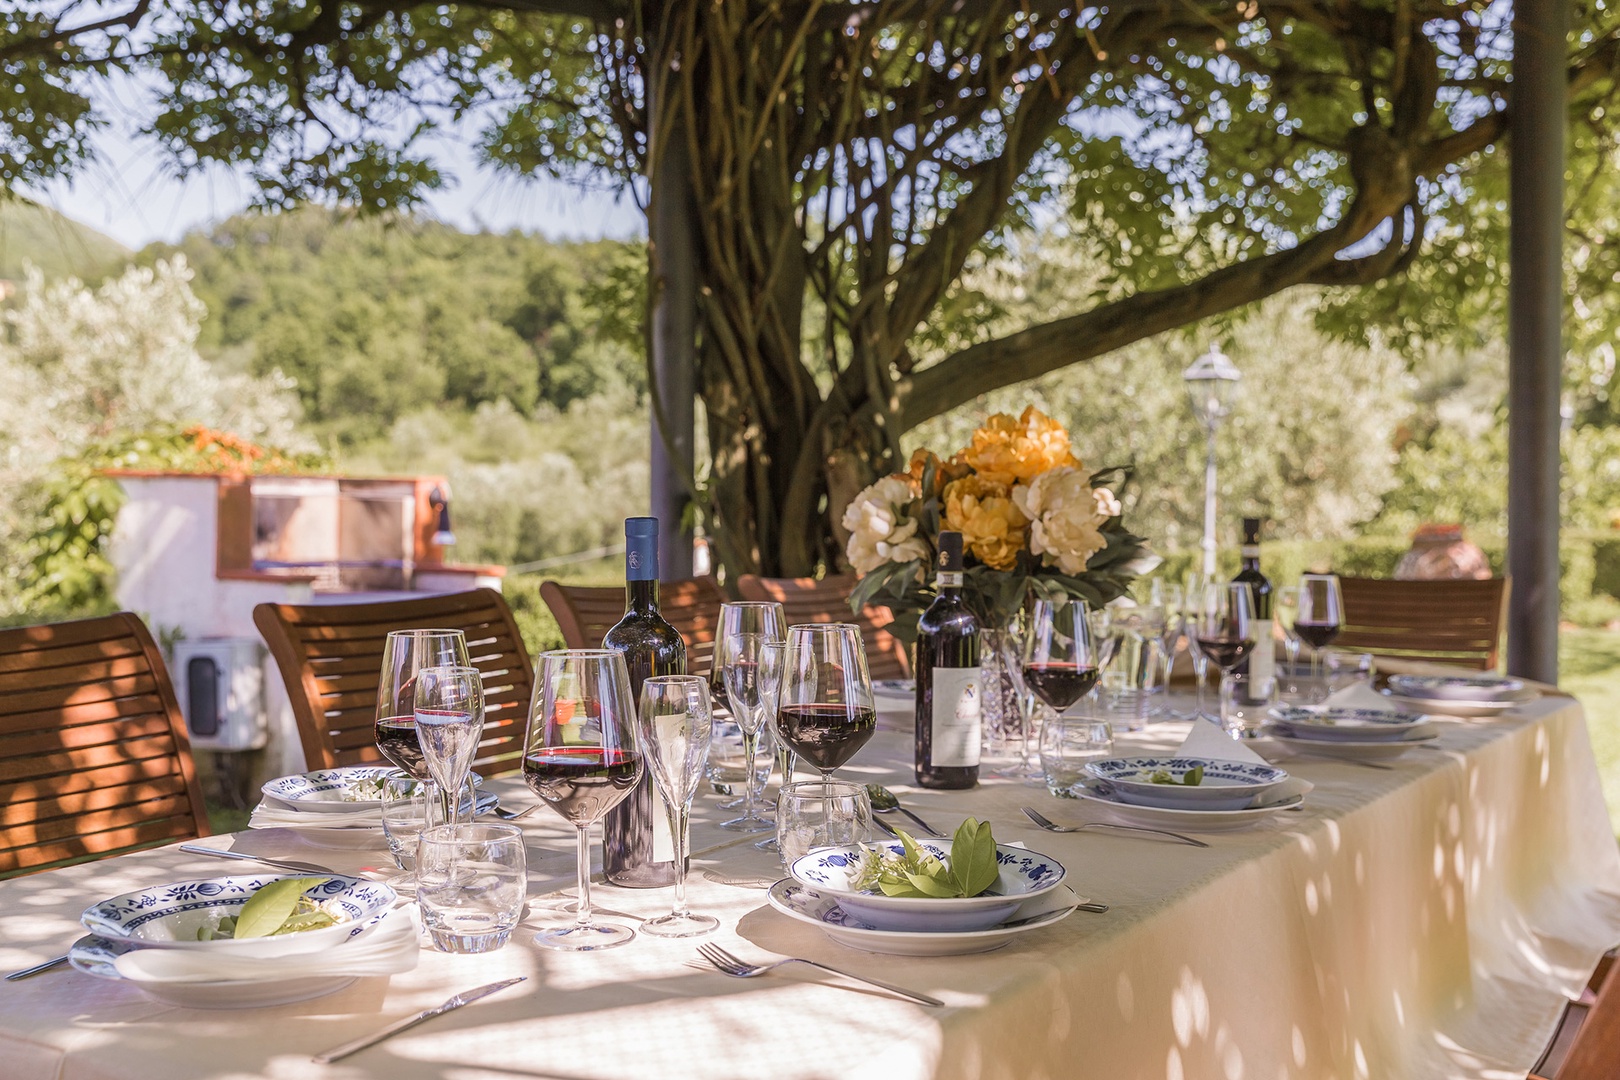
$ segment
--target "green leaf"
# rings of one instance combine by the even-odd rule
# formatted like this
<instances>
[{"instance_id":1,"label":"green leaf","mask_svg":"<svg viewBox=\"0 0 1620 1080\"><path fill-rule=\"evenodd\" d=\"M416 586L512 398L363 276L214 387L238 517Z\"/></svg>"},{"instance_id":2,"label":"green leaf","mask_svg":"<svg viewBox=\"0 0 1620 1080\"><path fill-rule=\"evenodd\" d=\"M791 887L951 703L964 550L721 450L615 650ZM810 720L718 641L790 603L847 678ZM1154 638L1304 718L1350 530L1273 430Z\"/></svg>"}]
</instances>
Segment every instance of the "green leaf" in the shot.
<instances>
[{"instance_id":1,"label":"green leaf","mask_svg":"<svg viewBox=\"0 0 1620 1080\"><path fill-rule=\"evenodd\" d=\"M276 933L294 912L304 891L332 879L328 877L299 877L277 879L261 887L243 906L237 917L235 939L271 936Z\"/></svg>"},{"instance_id":2,"label":"green leaf","mask_svg":"<svg viewBox=\"0 0 1620 1080\"><path fill-rule=\"evenodd\" d=\"M999 877L999 869L996 857L996 844L989 823L970 818L963 822L954 835L951 858L951 875L959 890L959 895L966 897L977 896L993 885Z\"/></svg>"},{"instance_id":3,"label":"green leaf","mask_svg":"<svg viewBox=\"0 0 1620 1080\"><path fill-rule=\"evenodd\" d=\"M906 876L912 885L922 896L937 898L952 898L962 895L957 885L947 874L944 880L925 873L911 873Z\"/></svg>"}]
</instances>

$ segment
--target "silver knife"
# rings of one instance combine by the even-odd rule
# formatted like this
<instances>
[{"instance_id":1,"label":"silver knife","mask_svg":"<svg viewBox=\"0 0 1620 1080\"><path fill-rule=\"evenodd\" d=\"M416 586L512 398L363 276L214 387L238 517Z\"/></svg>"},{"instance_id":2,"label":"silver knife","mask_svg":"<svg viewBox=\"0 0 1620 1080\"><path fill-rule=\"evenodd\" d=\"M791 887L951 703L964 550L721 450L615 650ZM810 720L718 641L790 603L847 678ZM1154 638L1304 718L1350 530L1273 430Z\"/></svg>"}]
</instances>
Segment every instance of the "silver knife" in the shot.
<instances>
[{"instance_id":1,"label":"silver knife","mask_svg":"<svg viewBox=\"0 0 1620 1080\"><path fill-rule=\"evenodd\" d=\"M181 844L179 850L190 853L228 859L251 861L293 872L308 873L334 874L338 871L316 864L294 860L285 860L239 852L217 849L197 845Z\"/></svg>"},{"instance_id":2,"label":"silver knife","mask_svg":"<svg viewBox=\"0 0 1620 1080\"><path fill-rule=\"evenodd\" d=\"M441 1005L397 1022L375 1033L347 1043L313 1057L315 1063L328 1064L371 1046L431 1018L454 1010L526 980L526 975L490 984L455 995Z\"/></svg>"},{"instance_id":3,"label":"silver knife","mask_svg":"<svg viewBox=\"0 0 1620 1080\"><path fill-rule=\"evenodd\" d=\"M68 963L69 957L64 955L8 974L4 977L5 981L14 981L24 979Z\"/></svg>"}]
</instances>

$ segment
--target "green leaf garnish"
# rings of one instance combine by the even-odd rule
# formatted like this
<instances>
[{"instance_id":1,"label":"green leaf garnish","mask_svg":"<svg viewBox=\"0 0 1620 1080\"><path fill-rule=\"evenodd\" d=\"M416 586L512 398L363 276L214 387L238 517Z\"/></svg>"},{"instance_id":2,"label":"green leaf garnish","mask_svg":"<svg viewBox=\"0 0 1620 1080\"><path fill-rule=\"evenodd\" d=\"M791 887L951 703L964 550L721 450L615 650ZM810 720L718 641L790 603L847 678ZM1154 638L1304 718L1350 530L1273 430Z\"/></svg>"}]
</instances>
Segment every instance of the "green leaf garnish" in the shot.
<instances>
[{"instance_id":1,"label":"green leaf garnish","mask_svg":"<svg viewBox=\"0 0 1620 1080\"><path fill-rule=\"evenodd\" d=\"M332 879L328 877L298 877L277 879L261 887L245 903L236 917L234 936L236 940L270 936L278 933L298 908L304 891Z\"/></svg>"},{"instance_id":2,"label":"green leaf garnish","mask_svg":"<svg viewBox=\"0 0 1620 1080\"><path fill-rule=\"evenodd\" d=\"M895 830L904 850L902 854L871 848L864 848L861 864L851 880L852 887L858 890L881 892L884 896L914 898L953 898L978 896L989 889L999 877L995 843L989 823L969 818L961 825L954 836L949 864L923 851L912 837L902 830Z\"/></svg>"},{"instance_id":3,"label":"green leaf garnish","mask_svg":"<svg viewBox=\"0 0 1620 1080\"><path fill-rule=\"evenodd\" d=\"M1196 786L1200 785L1204 774L1204 768L1201 764L1188 771L1178 780L1173 774L1166 770L1159 770L1152 773L1149 777L1149 783L1163 785L1171 785Z\"/></svg>"}]
</instances>

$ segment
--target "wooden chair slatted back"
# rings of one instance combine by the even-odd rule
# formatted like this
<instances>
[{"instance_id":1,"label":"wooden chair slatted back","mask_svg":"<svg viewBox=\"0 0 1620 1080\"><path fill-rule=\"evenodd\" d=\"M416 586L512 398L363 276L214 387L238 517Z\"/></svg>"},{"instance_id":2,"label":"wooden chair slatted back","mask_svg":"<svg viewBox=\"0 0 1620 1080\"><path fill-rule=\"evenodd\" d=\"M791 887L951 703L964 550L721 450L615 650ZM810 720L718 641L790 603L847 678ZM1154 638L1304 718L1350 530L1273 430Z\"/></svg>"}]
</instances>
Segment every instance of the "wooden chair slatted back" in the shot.
<instances>
[{"instance_id":1,"label":"wooden chair slatted back","mask_svg":"<svg viewBox=\"0 0 1620 1080\"><path fill-rule=\"evenodd\" d=\"M850 609L849 600L858 579L848 575L831 576L821 579L803 578L787 579L742 575L737 582L738 592L747 600L775 601L783 604L789 625L808 623L854 622L861 626L871 677L876 680L909 678L911 671L907 650L900 640L886 629L895 620L889 608L867 604L858 619Z\"/></svg>"},{"instance_id":2,"label":"wooden chair slatted back","mask_svg":"<svg viewBox=\"0 0 1620 1080\"><path fill-rule=\"evenodd\" d=\"M533 684L533 667L511 611L499 591L483 588L464 592L384 602L309 605L259 604L253 618L281 671L292 706L309 770L382 761L374 731L383 650L388 631L423 628L460 629L467 638L471 662L483 675L487 715L473 769L485 776L518 770Z\"/></svg>"},{"instance_id":3,"label":"wooden chair slatted back","mask_svg":"<svg viewBox=\"0 0 1620 1080\"><path fill-rule=\"evenodd\" d=\"M709 672L720 606L726 598L715 577L701 577L659 583L659 613L682 635L687 647L689 672L702 674ZM625 613L625 589L617 586L600 587L563 585L555 581L545 581L541 587L541 594L559 624L566 646L572 649L600 647L604 635Z\"/></svg>"},{"instance_id":4,"label":"wooden chair slatted back","mask_svg":"<svg viewBox=\"0 0 1620 1080\"><path fill-rule=\"evenodd\" d=\"M210 833L185 726L165 664L155 643L139 616L126 612L101 618L0 630L0 878L70 861L106 857L161 843L204 836Z\"/></svg>"},{"instance_id":5,"label":"wooden chair slatted back","mask_svg":"<svg viewBox=\"0 0 1620 1080\"><path fill-rule=\"evenodd\" d=\"M1442 663L1480 670L1496 668L1508 594L1507 579L1425 581L1340 577L1346 618L1335 647L1402 659Z\"/></svg>"}]
</instances>

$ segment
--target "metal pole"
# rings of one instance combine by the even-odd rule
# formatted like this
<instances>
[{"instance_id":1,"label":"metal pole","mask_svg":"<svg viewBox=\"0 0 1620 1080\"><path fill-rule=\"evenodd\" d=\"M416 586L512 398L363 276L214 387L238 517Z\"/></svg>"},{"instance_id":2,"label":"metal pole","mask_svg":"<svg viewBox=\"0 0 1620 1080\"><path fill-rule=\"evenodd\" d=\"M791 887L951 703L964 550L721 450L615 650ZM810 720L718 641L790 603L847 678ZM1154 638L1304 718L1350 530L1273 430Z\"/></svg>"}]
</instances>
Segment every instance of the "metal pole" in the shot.
<instances>
[{"instance_id":1,"label":"metal pole","mask_svg":"<svg viewBox=\"0 0 1620 1080\"><path fill-rule=\"evenodd\" d=\"M1204 508L1204 532L1201 544L1203 556L1202 567L1205 583L1213 579L1216 569L1216 518L1217 482L1216 459L1216 435L1219 419L1212 415L1206 425L1207 440Z\"/></svg>"},{"instance_id":2,"label":"metal pole","mask_svg":"<svg viewBox=\"0 0 1620 1080\"><path fill-rule=\"evenodd\" d=\"M660 576L666 580L686 578L693 574L693 530L682 522L689 504L688 486L694 474L697 277L695 207L686 134L678 129L668 132L652 132L653 141L664 140L653 158L649 215L650 282L654 297L651 315L651 368L658 407L651 411L650 513L660 520ZM661 111L649 102L648 116L659 117ZM667 427L660 432L660 412Z\"/></svg>"},{"instance_id":3,"label":"metal pole","mask_svg":"<svg viewBox=\"0 0 1620 1080\"><path fill-rule=\"evenodd\" d=\"M1508 672L1556 683L1559 597L1561 331L1564 308L1562 261L1568 0L1516 0L1513 19L1514 43L1510 145L1509 441L1507 570L1511 580L1508 622Z\"/></svg>"}]
</instances>

